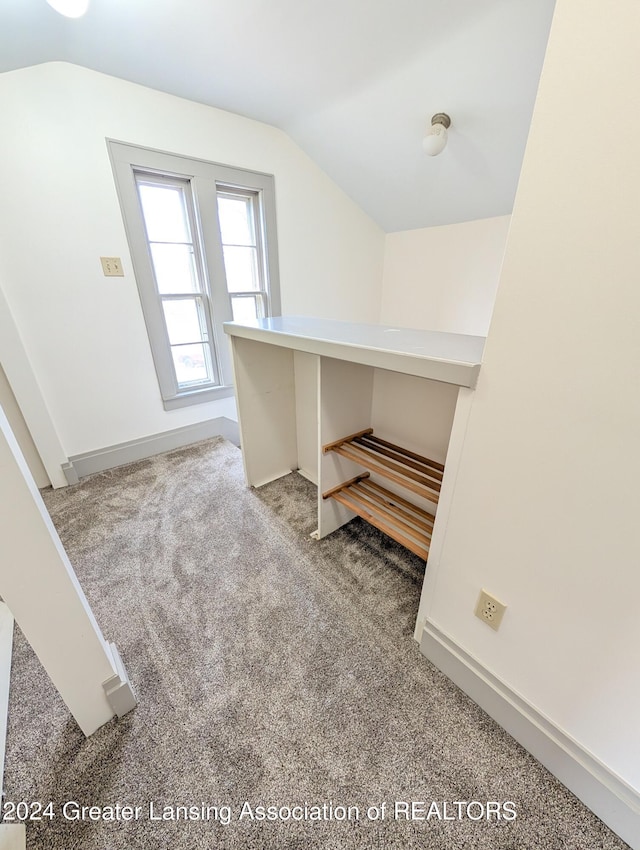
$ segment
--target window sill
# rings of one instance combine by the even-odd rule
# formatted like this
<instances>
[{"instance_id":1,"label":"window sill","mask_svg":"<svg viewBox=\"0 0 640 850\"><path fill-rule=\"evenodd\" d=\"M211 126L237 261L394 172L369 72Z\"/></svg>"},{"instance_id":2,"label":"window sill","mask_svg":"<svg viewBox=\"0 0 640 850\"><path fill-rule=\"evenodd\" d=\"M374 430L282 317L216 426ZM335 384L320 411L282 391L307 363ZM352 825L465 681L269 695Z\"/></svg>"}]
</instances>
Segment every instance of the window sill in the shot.
<instances>
[{"instance_id":1,"label":"window sill","mask_svg":"<svg viewBox=\"0 0 640 850\"><path fill-rule=\"evenodd\" d=\"M212 387L183 392L178 395L167 399L163 399L163 405L165 410L172 410L197 404L210 402L229 397L234 395L234 386L222 386L220 387Z\"/></svg>"}]
</instances>

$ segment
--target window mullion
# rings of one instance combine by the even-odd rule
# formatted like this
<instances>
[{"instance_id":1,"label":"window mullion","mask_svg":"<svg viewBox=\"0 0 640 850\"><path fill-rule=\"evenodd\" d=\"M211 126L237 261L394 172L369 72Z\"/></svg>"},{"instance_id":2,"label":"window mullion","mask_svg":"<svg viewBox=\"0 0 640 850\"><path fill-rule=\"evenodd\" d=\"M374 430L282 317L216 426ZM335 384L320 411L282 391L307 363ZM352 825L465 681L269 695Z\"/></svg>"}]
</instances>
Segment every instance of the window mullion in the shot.
<instances>
[{"instance_id":1,"label":"window mullion","mask_svg":"<svg viewBox=\"0 0 640 850\"><path fill-rule=\"evenodd\" d=\"M261 191L255 195L252 200L253 209L257 259L258 274L260 283L260 289L263 296L263 315L269 315L270 293L270 280L268 272L268 262L266 242L264 238L264 233L265 219L263 207L263 199Z\"/></svg>"},{"instance_id":2,"label":"window mullion","mask_svg":"<svg viewBox=\"0 0 640 850\"><path fill-rule=\"evenodd\" d=\"M233 374L229 341L222 327L223 322L232 320L231 302L227 291L226 276L218 216L216 184L214 180L199 179L196 184L197 198L204 252L206 259L209 279L214 282L211 293L211 312L215 319L212 330L218 351L222 383L231 383Z\"/></svg>"}]
</instances>

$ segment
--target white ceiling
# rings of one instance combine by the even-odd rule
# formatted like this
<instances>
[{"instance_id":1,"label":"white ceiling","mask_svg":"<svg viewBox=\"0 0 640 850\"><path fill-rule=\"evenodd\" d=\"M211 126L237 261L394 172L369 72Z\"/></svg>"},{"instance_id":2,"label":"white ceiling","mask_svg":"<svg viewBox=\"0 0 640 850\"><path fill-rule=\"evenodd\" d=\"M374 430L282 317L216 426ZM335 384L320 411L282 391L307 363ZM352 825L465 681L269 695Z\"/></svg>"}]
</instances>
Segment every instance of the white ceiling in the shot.
<instances>
[{"instance_id":1,"label":"white ceiling","mask_svg":"<svg viewBox=\"0 0 640 850\"><path fill-rule=\"evenodd\" d=\"M68 61L170 93L245 115L282 128L387 232L506 214L511 211L555 0L92 0L88 14L77 20L62 18L42 0L2 0L0 7L0 71L56 60ZM445 110L452 118L448 148L435 159L423 154L421 140L432 113Z\"/></svg>"}]
</instances>

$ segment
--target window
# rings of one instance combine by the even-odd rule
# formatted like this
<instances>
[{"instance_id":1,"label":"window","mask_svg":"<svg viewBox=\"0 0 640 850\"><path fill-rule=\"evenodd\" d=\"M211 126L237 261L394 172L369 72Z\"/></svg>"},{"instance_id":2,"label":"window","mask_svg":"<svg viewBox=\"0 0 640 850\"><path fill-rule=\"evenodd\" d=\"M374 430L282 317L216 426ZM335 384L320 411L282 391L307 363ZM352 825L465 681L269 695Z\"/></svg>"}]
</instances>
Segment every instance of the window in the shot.
<instances>
[{"instance_id":1,"label":"window","mask_svg":"<svg viewBox=\"0 0 640 850\"><path fill-rule=\"evenodd\" d=\"M230 352L222 324L229 319L245 322L280 313L276 250L274 186L271 176L117 143L108 142L142 306L163 401L167 410L232 394Z\"/></svg>"},{"instance_id":2,"label":"window","mask_svg":"<svg viewBox=\"0 0 640 850\"><path fill-rule=\"evenodd\" d=\"M218 212L227 285L227 289L230 295L234 321L245 322L265 317L268 313L267 289L265 281L264 265L262 261L264 250L259 227L255 226L260 219L259 197L257 192L247 193L230 189L218 191Z\"/></svg>"}]
</instances>

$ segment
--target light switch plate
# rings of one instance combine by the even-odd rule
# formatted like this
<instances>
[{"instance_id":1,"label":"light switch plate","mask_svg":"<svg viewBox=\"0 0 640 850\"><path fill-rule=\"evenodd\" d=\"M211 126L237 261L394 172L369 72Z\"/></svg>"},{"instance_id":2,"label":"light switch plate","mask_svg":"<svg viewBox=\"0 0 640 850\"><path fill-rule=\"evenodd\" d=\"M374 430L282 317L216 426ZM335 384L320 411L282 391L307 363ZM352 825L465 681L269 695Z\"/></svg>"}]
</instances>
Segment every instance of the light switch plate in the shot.
<instances>
[{"instance_id":1,"label":"light switch plate","mask_svg":"<svg viewBox=\"0 0 640 850\"><path fill-rule=\"evenodd\" d=\"M121 258L117 257L100 257L101 262L104 275L107 276L124 276Z\"/></svg>"}]
</instances>

